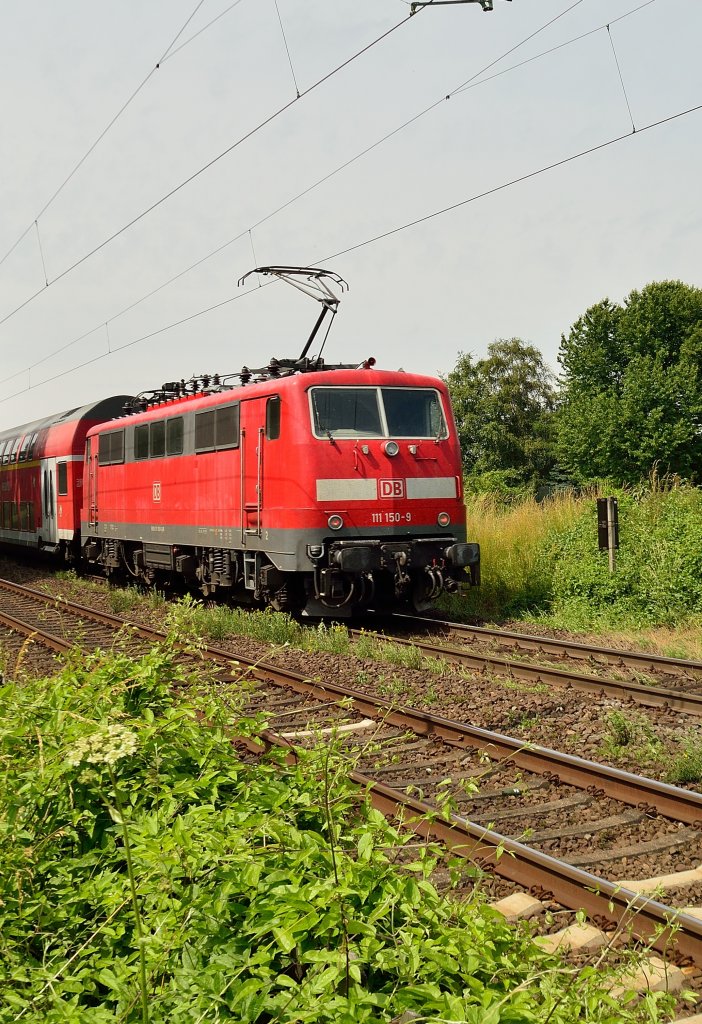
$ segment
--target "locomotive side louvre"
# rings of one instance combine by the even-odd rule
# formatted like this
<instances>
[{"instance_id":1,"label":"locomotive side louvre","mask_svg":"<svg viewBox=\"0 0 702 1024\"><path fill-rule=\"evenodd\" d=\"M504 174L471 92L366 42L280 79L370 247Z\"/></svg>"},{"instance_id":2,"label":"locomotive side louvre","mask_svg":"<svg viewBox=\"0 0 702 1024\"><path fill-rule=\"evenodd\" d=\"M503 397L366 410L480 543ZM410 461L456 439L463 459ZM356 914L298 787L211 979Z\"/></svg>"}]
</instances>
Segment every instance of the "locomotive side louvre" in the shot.
<instances>
[{"instance_id":1,"label":"locomotive side louvre","mask_svg":"<svg viewBox=\"0 0 702 1024\"><path fill-rule=\"evenodd\" d=\"M221 588L277 608L305 609L309 613L350 612L364 606L394 605L407 599L421 605L469 574L477 583L478 545L467 545L457 437L446 390L440 380L367 368L296 373L239 387L176 399L90 431L87 441L82 532L85 557L111 571L123 568L149 582L171 572L197 581L205 594Z\"/></svg>"}]
</instances>

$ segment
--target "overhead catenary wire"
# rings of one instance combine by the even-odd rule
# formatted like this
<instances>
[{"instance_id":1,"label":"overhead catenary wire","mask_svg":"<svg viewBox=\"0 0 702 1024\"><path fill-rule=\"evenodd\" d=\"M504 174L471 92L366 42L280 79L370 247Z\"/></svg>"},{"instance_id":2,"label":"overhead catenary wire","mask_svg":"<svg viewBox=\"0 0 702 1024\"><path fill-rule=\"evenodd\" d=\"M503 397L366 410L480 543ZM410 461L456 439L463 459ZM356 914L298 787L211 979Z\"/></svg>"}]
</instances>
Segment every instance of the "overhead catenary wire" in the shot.
<instances>
[{"instance_id":1,"label":"overhead catenary wire","mask_svg":"<svg viewBox=\"0 0 702 1024\"><path fill-rule=\"evenodd\" d=\"M274 3L278 19L280 26L285 48L295 88L298 99L300 96L300 92L291 56L282 19L279 8L278 0L274 0Z\"/></svg>"},{"instance_id":2,"label":"overhead catenary wire","mask_svg":"<svg viewBox=\"0 0 702 1024\"><path fill-rule=\"evenodd\" d=\"M196 7L178 31L173 39L154 66L127 99L57 188L41 208L28 226L16 240L10 248L0 259L0 267L5 262L38 221L41 216L47 211L88 158L135 99L168 56L175 43L181 36L200 8L206 0L198 0ZM45 287L49 287L49 282L47 278Z\"/></svg>"},{"instance_id":3,"label":"overhead catenary wire","mask_svg":"<svg viewBox=\"0 0 702 1024\"><path fill-rule=\"evenodd\" d=\"M112 347L110 351L98 354L74 366L61 371L38 383L22 389L18 394L31 390L62 378L78 370L116 354L182 325L246 297L259 288L265 288L277 283L277 281L269 281L228 297L221 301L171 323L129 341L120 346ZM11 399L15 395L11 395L0 399L1 404ZM94 334L96 328L87 333Z\"/></svg>"},{"instance_id":4,"label":"overhead catenary wire","mask_svg":"<svg viewBox=\"0 0 702 1024\"><path fill-rule=\"evenodd\" d=\"M464 207L479 200L501 192L522 183L628 140L639 138L648 131L658 128L702 110L701 103L639 127L636 133L628 132L581 150L457 202L414 219L323 257L322 262L354 252ZM253 289L237 294L175 322L132 340L114 349L109 353L102 353L56 374L37 384L0 399L1 404L28 390L50 383L85 367L197 318L227 305L250 294L257 289ZM266 287L276 282L267 282L260 287ZM21 371L9 380L21 375Z\"/></svg>"},{"instance_id":5,"label":"overhead catenary wire","mask_svg":"<svg viewBox=\"0 0 702 1024\"><path fill-rule=\"evenodd\" d=\"M318 79L299 94L284 104L166 193L81 257L55 276L0 319L0 326L7 322L49 288L67 276L190 184L249 139L269 125L295 104L316 90L351 64L409 22L417 19L407 15L352 55Z\"/></svg>"},{"instance_id":6,"label":"overhead catenary wire","mask_svg":"<svg viewBox=\"0 0 702 1024\"><path fill-rule=\"evenodd\" d=\"M579 34L538 53L487 78L481 78L487 68L479 73L480 81L474 81L475 76L463 84L446 97L454 96L483 83L494 79L533 62L606 29L613 24L628 18L656 2L656 0L645 0L645 2L617 17Z\"/></svg>"},{"instance_id":7,"label":"overhead catenary wire","mask_svg":"<svg viewBox=\"0 0 702 1024\"><path fill-rule=\"evenodd\" d=\"M375 243L441 216L484 198L531 179L612 146L627 139L691 114L702 110L702 103L640 127L636 133L628 132L579 151L498 185L462 200L400 225L324 257L324 261L336 258Z\"/></svg>"},{"instance_id":8,"label":"overhead catenary wire","mask_svg":"<svg viewBox=\"0 0 702 1024\"><path fill-rule=\"evenodd\" d=\"M622 72L611 33L610 24L607 24L607 32L617 70L624 97L631 122L632 128L632 133L636 133L636 128Z\"/></svg>"},{"instance_id":9,"label":"overhead catenary wire","mask_svg":"<svg viewBox=\"0 0 702 1024\"><path fill-rule=\"evenodd\" d=\"M40 232L38 221L39 220L35 220L34 225L36 229L37 240L41 259L44 276L45 280L48 281L48 277L47 273L46 266Z\"/></svg>"},{"instance_id":10,"label":"overhead catenary wire","mask_svg":"<svg viewBox=\"0 0 702 1024\"><path fill-rule=\"evenodd\" d=\"M172 43L165 55L159 60L158 65L160 67L179 53L183 49L189 45L197 38L228 14L232 10L240 4L243 0L236 0L215 17L177 47Z\"/></svg>"},{"instance_id":11,"label":"overhead catenary wire","mask_svg":"<svg viewBox=\"0 0 702 1024\"><path fill-rule=\"evenodd\" d=\"M253 252L252 231L285 210L342 171L398 134L450 98L450 93L440 98L322 177L209 253L128 305L109 318L112 322L218 254L248 234ZM515 69L604 28L602 25L531 58L521 64L512 66L487 79L481 79L484 74L518 49L536 37L579 5L584 0L576 0L558 14L551 18L516 44L476 72L452 93L474 87ZM0 380L0 385L55 357L92 334L98 328L91 328L40 359L25 369ZM644 4L621 16L620 21L656 0L647 0Z\"/></svg>"}]
</instances>

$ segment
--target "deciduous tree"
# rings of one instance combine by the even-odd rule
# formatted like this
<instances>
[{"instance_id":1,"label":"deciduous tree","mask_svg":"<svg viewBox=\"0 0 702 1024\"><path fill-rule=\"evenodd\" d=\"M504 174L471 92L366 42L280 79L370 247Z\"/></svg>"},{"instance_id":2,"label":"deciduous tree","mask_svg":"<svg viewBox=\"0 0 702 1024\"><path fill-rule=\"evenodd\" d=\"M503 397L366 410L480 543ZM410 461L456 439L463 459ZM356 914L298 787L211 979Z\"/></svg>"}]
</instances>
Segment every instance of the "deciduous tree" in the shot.
<instances>
[{"instance_id":1,"label":"deciduous tree","mask_svg":"<svg viewBox=\"0 0 702 1024\"><path fill-rule=\"evenodd\" d=\"M564 371L562 401L558 419L558 451L562 464L580 480L605 475L622 482L634 482L647 475L656 463L660 470L689 478L699 475L702 464L702 290L676 281L662 281L632 292L620 307L606 299L587 310L562 339L559 360Z\"/></svg>"},{"instance_id":2,"label":"deciduous tree","mask_svg":"<svg viewBox=\"0 0 702 1024\"><path fill-rule=\"evenodd\" d=\"M555 403L555 379L537 348L516 338L507 340L498 340L489 345L487 358L475 361L471 354L460 353L456 367L445 378L453 402L466 472L480 474L499 470L512 472L516 484L544 480L554 463L551 421Z\"/></svg>"}]
</instances>

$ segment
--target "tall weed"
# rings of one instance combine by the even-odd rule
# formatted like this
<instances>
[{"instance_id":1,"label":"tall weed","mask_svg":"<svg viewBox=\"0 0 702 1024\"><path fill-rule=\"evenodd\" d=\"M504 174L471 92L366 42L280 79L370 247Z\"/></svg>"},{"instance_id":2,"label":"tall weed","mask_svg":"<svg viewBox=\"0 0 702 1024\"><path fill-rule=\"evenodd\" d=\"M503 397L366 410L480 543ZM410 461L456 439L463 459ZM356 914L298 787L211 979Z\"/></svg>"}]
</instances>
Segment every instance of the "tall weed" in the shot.
<instances>
[{"instance_id":1,"label":"tall weed","mask_svg":"<svg viewBox=\"0 0 702 1024\"><path fill-rule=\"evenodd\" d=\"M481 587L473 590L464 598L445 598L443 604L446 609L489 619L515 615L523 611L546 607L552 599L555 562L558 555L558 540L581 513L583 500L570 491L565 491L538 503L531 497L505 505L499 495L489 493L467 498L467 522L469 539L481 543Z\"/></svg>"}]
</instances>

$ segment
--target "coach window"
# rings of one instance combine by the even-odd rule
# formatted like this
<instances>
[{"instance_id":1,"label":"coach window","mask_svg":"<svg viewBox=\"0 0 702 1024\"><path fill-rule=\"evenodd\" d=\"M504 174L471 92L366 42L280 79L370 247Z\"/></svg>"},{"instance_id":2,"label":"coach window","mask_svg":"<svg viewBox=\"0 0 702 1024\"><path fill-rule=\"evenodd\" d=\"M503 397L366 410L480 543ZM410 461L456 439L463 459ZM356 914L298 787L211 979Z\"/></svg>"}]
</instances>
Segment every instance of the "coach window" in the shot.
<instances>
[{"instance_id":1,"label":"coach window","mask_svg":"<svg viewBox=\"0 0 702 1024\"><path fill-rule=\"evenodd\" d=\"M281 402L279 396L275 396L268 399L266 407L266 439L271 440L278 439L280 435L281 409Z\"/></svg>"},{"instance_id":2,"label":"coach window","mask_svg":"<svg viewBox=\"0 0 702 1024\"><path fill-rule=\"evenodd\" d=\"M150 454L151 458L159 458L165 456L165 421L158 421L150 423Z\"/></svg>"},{"instance_id":3,"label":"coach window","mask_svg":"<svg viewBox=\"0 0 702 1024\"><path fill-rule=\"evenodd\" d=\"M59 462L57 466L58 478L57 485L58 496L64 496L68 495L67 462Z\"/></svg>"},{"instance_id":4,"label":"coach window","mask_svg":"<svg viewBox=\"0 0 702 1024\"><path fill-rule=\"evenodd\" d=\"M17 458L17 454L21 439L22 438L18 437L13 440L11 449L9 451L9 455L7 456L7 460L10 464L16 462Z\"/></svg>"},{"instance_id":5,"label":"coach window","mask_svg":"<svg viewBox=\"0 0 702 1024\"><path fill-rule=\"evenodd\" d=\"M215 446L215 411L211 410L206 412L195 414L195 448L196 452L209 451L213 450Z\"/></svg>"},{"instance_id":6,"label":"coach window","mask_svg":"<svg viewBox=\"0 0 702 1024\"><path fill-rule=\"evenodd\" d=\"M24 501L19 504L20 524L20 529L23 531L27 531L31 529L33 524L33 503Z\"/></svg>"},{"instance_id":7,"label":"coach window","mask_svg":"<svg viewBox=\"0 0 702 1024\"><path fill-rule=\"evenodd\" d=\"M136 460L141 460L149 458L149 428L148 424L135 426L134 439L134 456Z\"/></svg>"},{"instance_id":8,"label":"coach window","mask_svg":"<svg viewBox=\"0 0 702 1024\"><path fill-rule=\"evenodd\" d=\"M37 438L36 430L34 434L27 434L19 450L18 462L26 462L32 458L32 454L34 451L34 443Z\"/></svg>"},{"instance_id":9,"label":"coach window","mask_svg":"<svg viewBox=\"0 0 702 1024\"><path fill-rule=\"evenodd\" d=\"M3 464L8 464L10 460L10 455L14 441L15 440L9 437L5 443L3 454Z\"/></svg>"},{"instance_id":10,"label":"coach window","mask_svg":"<svg viewBox=\"0 0 702 1024\"><path fill-rule=\"evenodd\" d=\"M184 426L183 417L177 417L166 421L166 452L168 456L183 454Z\"/></svg>"},{"instance_id":11,"label":"coach window","mask_svg":"<svg viewBox=\"0 0 702 1024\"><path fill-rule=\"evenodd\" d=\"M8 440L0 441L0 464L2 464L3 460L4 451L8 444Z\"/></svg>"}]
</instances>

